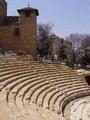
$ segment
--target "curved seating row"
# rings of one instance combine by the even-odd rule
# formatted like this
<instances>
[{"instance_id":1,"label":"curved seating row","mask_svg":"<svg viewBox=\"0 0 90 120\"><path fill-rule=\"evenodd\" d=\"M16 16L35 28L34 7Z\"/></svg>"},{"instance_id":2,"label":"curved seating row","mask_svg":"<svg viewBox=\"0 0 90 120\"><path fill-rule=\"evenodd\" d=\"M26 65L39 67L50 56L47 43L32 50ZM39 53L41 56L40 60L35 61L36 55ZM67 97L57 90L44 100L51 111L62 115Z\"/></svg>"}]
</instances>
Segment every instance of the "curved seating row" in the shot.
<instances>
[{"instance_id":1,"label":"curved seating row","mask_svg":"<svg viewBox=\"0 0 90 120\"><path fill-rule=\"evenodd\" d=\"M70 101L75 99L81 97L85 96L90 95L90 89L84 79L83 76L79 75L73 70L66 66L61 64L52 64L34 63L27 64L23 63L16 63L12 64L2 64L0 67L0 92L4 94L5 98L4 100L9 104L7 105L11 105L11 102L16 104L17 106L20 102L23 106L25 106L27 102L28 105L33 104L34 104L38 107L41 107L45 109L49 109L51 111L55 111L59 114L63 114L64 109L65 107Z\"/></svg>"}]
</instances>

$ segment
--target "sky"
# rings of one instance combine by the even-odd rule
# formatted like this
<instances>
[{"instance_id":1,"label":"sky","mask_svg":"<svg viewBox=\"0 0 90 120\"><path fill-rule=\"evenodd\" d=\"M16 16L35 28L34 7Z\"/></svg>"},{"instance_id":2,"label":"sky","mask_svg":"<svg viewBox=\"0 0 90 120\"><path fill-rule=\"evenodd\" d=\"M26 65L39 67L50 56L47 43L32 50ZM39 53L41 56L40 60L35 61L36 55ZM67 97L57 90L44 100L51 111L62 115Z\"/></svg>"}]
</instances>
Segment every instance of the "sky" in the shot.
<instances>
[{"instance_id":1,"label":"sky","mask_svg":"<svg viewBox=\"0 0 90 120\"><path fill-rule=\"evenodd\" d=\"M41 14L38 16L37 23L52 23L54 25L53 30L53 32L57 35L61 37L65 37L70 35L72 33L82 33L89 34L90 32L90 0L6 0L8 4L8 15L9 15L13 16L18 15L17 10L17 9L27 7L29 2L29 4L30 6L39 10L39 14Z\"/></svg>"}]
</instances>

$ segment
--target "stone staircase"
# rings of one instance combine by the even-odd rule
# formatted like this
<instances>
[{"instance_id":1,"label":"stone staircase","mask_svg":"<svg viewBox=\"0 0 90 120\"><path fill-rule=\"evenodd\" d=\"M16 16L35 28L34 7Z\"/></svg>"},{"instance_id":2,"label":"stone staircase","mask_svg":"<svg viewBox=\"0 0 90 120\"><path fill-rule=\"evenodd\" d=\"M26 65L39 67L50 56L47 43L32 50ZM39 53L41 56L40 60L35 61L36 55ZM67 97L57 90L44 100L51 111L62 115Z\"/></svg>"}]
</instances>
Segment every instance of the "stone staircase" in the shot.
<instances>
[{"instance_id":1,"label":"stone staircase","mask_svg":"<svg viewBox=\"0 0 90 120\"><path fill-rule=\"evenodd\" d=\"M0 116L2 116L2 120L51 120L64 120L63 114L66 106L69 102L78 98L79 98L90 95L90 89L82 75L78 75L75 71L68 67L62 64L57 64L37 63L30 63L26 64L25 62L15 62L15 60L12 64L12 62L8 63L4 63L0 65L0 112ZM8 113L7 118L4 117L4 113Z\"/></svg>"}]
</instances>

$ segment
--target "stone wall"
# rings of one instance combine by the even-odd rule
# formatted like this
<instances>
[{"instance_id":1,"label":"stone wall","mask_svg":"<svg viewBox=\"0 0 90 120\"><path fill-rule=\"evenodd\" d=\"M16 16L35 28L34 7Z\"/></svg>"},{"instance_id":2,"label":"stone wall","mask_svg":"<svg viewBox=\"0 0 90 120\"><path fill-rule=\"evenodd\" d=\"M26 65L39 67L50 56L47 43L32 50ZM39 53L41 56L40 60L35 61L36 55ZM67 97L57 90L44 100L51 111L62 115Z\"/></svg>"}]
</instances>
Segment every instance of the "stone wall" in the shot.
<instances>
[{"instance_id":1,"label":"stone wall","mask_svg":"<svg viewBox=\"0 0 90 120\"><path fill-rule=\"evenodd\" d=\"M4 23L4 22L7 15L7 4L5 0L0 0L0 26L5 24Z\"/></svg>"},{"instance_id":2,"label":"stone wall","mask_svg":"<svg viewBox=\"0 0 90 120\"><path fill-rule=\"evenodd\" d=\"M33 12L30 14L30 18L26 18L25 19L24 14L25 13L21 14L20 19L20 25L21 37L20 48L23 49L24 49L28 52L34 55L33 56L37 55L36 54L36 14L37 13Z\"/></svg>"},{"instance_id":3,"label":"stone wall","mask_svg":"<svg viewBox=\"0 0 90 120\"><path fill-rule=\"evenodd\" d=\"M5 48L3 49L14 50L22 50L27 52L28 53L29 53L35 57L36 55L36 14L33 12L32 11L30 18L21 18L19 23L15 23L10 25L2 26L0 28L0 47ZM19 35L16 35L15 33L15 29L18 29L19 31Z\"/></svg>"},{"instance_id":4,"label":"stone wall","mask_svg":"<svg viewBox=\"0 0 90 120\"><path fill-rule=\"evenodd\" d=\"M27 17L25 15L25 9L22 13L22 10L19 14L21 15L19 16L7 16L7 2L6 4L5 0L1 1L1 0L0 1L3 4L0 4L0 25L1 23L0 28L0 47L1 47L8 50L21 50L25 51L30 54L34 57L36 56L36 25L37 27L36 23L37 19L36 18L37 14L35 9L32 9L27 7L26 10L29 9L30 15L31 16Z\"/></svg>"},{"instance_id":5,"label":"stone wall","mask_svg":"<svg viewBox=\"0 0 90 120\"><path fill-rule=\"evenodd\" d=\"M5 25L10 25L18 22L19 20L19 16L7 16L5 20Z\"/></svg>"},{"instance_id":6,"label":"stone wall","mask_svg":"<svg viewBox=\"0 0 90 120\"><path fill-rule=\"evenodd\" d=\"M16 26L3 26L1 27L0 28L0 47L2 47L4 49L11 50L17 48L18 43L17 45L16 42L14 34L14 30Z\"/></svg>"}]
</instances>

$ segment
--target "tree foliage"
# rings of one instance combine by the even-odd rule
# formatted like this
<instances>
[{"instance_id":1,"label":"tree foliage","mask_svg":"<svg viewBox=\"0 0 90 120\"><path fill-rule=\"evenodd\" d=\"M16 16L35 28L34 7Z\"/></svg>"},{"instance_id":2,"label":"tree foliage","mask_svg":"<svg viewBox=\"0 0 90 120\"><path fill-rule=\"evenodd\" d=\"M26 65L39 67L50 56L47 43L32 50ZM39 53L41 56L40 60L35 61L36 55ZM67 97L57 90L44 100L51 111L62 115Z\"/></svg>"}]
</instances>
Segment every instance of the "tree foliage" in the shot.
<instances>
[{"instance_id":1,"label":"tree foliage","mask_svg":"<svg viewBox=\"0 0 90 120\"><path fill-rule=\"evenodd\" d=\"M87 49L85 48L90 47L90 35L86 35L86 37L82 40L81 45L82 48Z\"/></svg>"},{"instance_id":2,"label":"tree foliage","mask_svg":"<svg viewBox=\"0 0 90 120\"><path fill-rule=\"evenodd\" d=\"M67 40L72 42L72 46L74 50L73 52L74 54L74 59L73 59L70 61L75 64L79 64L83 67L84 67L89 64L90 64L90 35L86 34L74 33L76 34L72 34L68 37L66 37L66 41ZM73 58L73 54L71 55L72 57ZM74 60L74 63L73 61Z\"/></svg>"},{"instance_id":3,"label":"tree foliage","mask_svg":"<svg viewBox=\"0 0 90 120\"><path fill-rule=\"evenodd\" d=\"M71 42L74 49L76 49L80 48L81 42L86 38L86 34L74 33L73 32L70 36L66 37L66 41L67 40Z\"/></svg>"},{"instance_id":4,"label":"tree foliage","mask_svg":"<svg viewBox=\"0 0 90 120\"><path fill-rule=\"evenodd\" d=\"M52 32L53 25L50 23L46 23L48 24L38 24L37 29L37 36L38 40L37 38L38 46L38 54L39 52L40 56L44 56L48 54L48 50L50 45L48 39L51 35L52 36L53 33Z\"/></svg>"}]
</instances>

